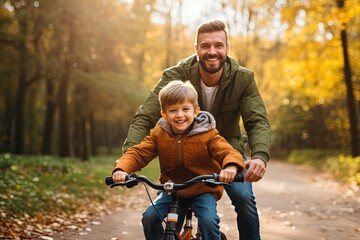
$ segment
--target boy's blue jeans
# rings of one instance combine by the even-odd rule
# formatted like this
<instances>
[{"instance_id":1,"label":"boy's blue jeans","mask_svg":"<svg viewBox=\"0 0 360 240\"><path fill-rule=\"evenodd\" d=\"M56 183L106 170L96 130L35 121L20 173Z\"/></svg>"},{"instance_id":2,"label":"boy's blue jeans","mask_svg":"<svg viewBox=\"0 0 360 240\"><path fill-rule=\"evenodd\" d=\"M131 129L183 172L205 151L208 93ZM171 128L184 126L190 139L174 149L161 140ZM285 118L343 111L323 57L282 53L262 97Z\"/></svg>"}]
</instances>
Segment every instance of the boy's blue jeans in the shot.
<instances>
[{"instance_id":1,"label":"boy's blue jeans","mask_svg":"<svg viewBox=\"0 0 360 240\"><path fill-rule=\"evenodd\" d=\"M186 206L191 207L196 214L199 222L201 232L204 240L220 240L220 229L219 224L220 220L217 214L216 206L217 204L215 195L212 193L205 193L190 199L179 199L179 219L181 219L180 215L184 215L186 208ZM164 234L164 229L162 225L162 219L166 217L168 212L168 207L172 200L171 196L169 196L163 192L155 199L154 204L161 217L159 215L155 210L153 206L151 205L143 212L143 216L142 220L143 228L146 240L159 240Z\"/></svg>"}]
</instances>

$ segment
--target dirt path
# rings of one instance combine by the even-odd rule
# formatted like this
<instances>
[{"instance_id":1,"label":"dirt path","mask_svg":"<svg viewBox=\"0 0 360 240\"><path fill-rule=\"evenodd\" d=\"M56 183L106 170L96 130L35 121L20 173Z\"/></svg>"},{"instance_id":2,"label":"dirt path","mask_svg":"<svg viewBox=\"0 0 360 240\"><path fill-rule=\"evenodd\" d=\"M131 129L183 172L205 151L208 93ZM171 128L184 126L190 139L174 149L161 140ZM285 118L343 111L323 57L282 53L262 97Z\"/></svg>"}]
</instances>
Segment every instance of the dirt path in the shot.
<instances>
[{"instance_id":1,"label":"dirt path","mask_svg":"<svg viewBox=\"0 0 360 240\"><path fill-rule=\"evenodd\" d=\"M263 240L298 240L302 239L323 240L335 240L344 239L351 240L360 239L360 190L348 186L344 187L305 166L296 166L272 160L262 181L254 184L254 190L257 200L261 223L261 234ZM111 214L100 219L96 219L87 225L75 230L70 230L57 235L54 239L80 240L84 239L91 240L134 240L142 240L143 236L140 220L142 211L148 203L142 187L137 191L133 191L129 205L118 209ZM218 211L221 218L221 230L226 233L229 240L238 239L235 223L235 214L226 193L218 204Z\"/></svg>"}]
</instances>

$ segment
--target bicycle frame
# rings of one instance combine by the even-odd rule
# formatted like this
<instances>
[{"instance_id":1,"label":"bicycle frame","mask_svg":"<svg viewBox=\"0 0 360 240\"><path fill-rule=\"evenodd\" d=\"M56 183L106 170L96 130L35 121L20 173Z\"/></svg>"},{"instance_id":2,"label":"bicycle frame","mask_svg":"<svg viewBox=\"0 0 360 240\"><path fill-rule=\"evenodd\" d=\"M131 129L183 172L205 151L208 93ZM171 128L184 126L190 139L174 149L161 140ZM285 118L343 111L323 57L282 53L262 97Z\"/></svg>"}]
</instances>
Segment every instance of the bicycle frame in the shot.
<instances>
[{"instance_id":1,"label":"bicycle frame","mask_svg":"<svg viewBox=\"0 0 360 240\"><path fill-rule=\"evenodd\" d=\"M181 235L177 232L178 224L178 215L179 207L176 192L171 192L172 196L172 202L169 206L168 208L168 212L166 220L165 236L164 236L163 240L189 240L196 239L200 240L201 238L201 234L198 227L198 232L197 232L195 237L192 236L192 229L193 231L192 220L193 212L191 208L188 208L186 212L185 224L181 233Z\"/></svg>"}]
</instances>

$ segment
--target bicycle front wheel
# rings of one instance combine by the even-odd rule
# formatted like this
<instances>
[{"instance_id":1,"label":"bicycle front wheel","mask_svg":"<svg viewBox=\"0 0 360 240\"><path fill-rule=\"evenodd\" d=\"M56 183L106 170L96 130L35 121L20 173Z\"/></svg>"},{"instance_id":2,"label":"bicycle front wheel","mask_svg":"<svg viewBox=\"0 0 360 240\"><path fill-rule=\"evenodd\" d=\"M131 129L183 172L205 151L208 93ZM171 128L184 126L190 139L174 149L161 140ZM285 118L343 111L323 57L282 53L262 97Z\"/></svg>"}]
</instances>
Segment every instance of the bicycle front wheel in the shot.
<instances>
[{"instance_id":1,"label":"bicycle front wheel","mask_svg":"<svg viewBox=\"0 0 360 240\"><path fill-rule=\"evenodd\" d=\"M165 235L165 236L160 239L162 240L181 240L181 239L174 235Z\"/></svg>"}]
</instances>

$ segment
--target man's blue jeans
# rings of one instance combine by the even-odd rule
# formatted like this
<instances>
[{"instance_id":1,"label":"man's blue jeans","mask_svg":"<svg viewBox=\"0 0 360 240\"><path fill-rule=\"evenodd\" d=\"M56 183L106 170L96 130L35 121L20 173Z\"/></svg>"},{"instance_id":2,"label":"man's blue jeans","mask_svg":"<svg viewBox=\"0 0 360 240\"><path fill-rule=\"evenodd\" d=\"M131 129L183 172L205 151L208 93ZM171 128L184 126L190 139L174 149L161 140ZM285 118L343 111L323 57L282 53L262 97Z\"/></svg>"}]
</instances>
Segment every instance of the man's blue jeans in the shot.
<instances>
[{"instance_id":1,"label":"man's blue jeans","mask_svg":"<svg viewBox=\"0 0 360 240\"><path fill-rule=\"evenodd\" d=\"M220 229L219 224L220 220L217 214L216 206L217 204L215 195L212 193L205 193L190 199L179 199L179 209L180 215L184 215L187 206L192 208L196 215L198 219L203 238L205 240L220 240ZM168 207L172 200L166 193L162 192L157 198L154 202L156 209L151 205L143 212L143 216L142 221L144 233L147 240L159 240L164 234L164 230L162 224L162 219L166 217L168 212ZM161 217L159 215L156 210L160 213ZM179 219L183 218L179 216Z\"/></svg>"},{"instance_id":2,"label":"man's blue jeans","mask_svg":"<svg viewBox=\"0 0 360 240\"><path fill-rule=\"evenodd\" d=\"M235 208L237 215L237 224L239 232L240 237L238 238L241 240L260 240L260 230L259 217L257 211L256 203L255 201L255 197L252 190L252 183L250 182L238 183L240 182L232 182L230 187L225 186L225 189Z\"/></svg>"}]
</instances>

